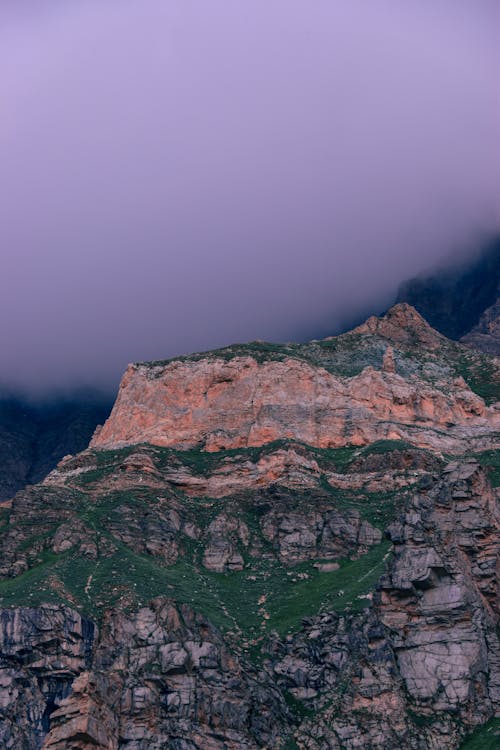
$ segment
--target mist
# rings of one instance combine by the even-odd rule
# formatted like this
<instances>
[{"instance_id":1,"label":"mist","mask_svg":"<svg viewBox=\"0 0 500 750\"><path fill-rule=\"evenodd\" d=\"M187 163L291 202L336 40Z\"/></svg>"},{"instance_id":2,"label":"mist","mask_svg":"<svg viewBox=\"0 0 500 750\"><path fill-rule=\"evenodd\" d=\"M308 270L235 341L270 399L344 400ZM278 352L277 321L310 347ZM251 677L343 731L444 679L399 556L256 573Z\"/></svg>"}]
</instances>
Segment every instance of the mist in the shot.
<instances>
[{"instance_id":1,"label":"mist","mask_svg":"<svg viewBox=\"0 0 500 750\"><path fill-rule=\"evenodd\" d=\"M500 105L498 88L500 5L494 0L314 0L197 0L36 0L22 3L4 0L0 8L0 382L39 394L55 388L86 387L113 388L127 362L165 357L251 339L294 340L336 333L347 321L390 304L401 281L451 257L473 252L500 224Z\"/></svg>"}]
</instances>

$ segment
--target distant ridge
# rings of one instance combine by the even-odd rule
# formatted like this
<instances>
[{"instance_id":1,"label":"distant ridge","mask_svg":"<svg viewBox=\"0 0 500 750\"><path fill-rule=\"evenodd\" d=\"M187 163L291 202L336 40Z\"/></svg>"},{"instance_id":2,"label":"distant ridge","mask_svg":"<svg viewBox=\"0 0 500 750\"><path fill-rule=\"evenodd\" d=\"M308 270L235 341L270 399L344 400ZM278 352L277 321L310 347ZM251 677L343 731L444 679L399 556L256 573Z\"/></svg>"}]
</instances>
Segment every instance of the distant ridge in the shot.
<instances>
[{"instance_id":1,"label":"distant ridge","mask_svg":"<svg viewBox=\"0 0 500 750\"><path fill-rule=\"evenodd\" d=\"M73 396L55 399L48 403L36 404L24 398L6 394L0 397L0 459L2 468L0 474L0 502L8 499L27 484L33 484L42 480L64 455L76 453L86 448L97 424L103 422L109 414L111 406L104 397L87 397Z\"/></svg>"},{"instance_id":2,"label":"distant ridge","mask_svg":"<svg viewBox=\"0 0 500 750\"><path fill-rule=\"evenodd\" d=\"M399 289L397 301L409 303L424 316L431 326L451 339L459 340L463 338L464 342L491 354L500 355L500 341L498 316L500 308L500 237L496 237L488 243L481 253L469 262L456 267L444 269L406 281ZM471 337L473 330L475 335Z\"/></svg>"}]
</instances>

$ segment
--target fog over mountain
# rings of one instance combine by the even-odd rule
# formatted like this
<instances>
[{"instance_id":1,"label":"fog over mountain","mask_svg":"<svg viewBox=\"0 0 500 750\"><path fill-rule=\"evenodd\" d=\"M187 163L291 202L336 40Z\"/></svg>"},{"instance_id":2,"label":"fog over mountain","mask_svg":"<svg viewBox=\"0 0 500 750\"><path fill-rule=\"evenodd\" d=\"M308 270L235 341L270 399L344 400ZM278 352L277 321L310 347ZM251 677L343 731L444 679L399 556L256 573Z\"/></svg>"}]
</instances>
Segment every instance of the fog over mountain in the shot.
<instances>
[{"instance_id":1,"label":"fog over mountain","mask_svg":"<svg viewBox=\"0 0 500 750\"><path fill-rule=\"evenodd\" d=\"M498 3L443 0L431 2L259 0L255 2L129 0L4 2L0 6L0 164L0 236L3 263L0 278L0 381L39 394L56 387L113 386L128 361L157 358L254 338L285 340L333 333L352 319L390 304L400 282L452 257L472 253L499 226L499 188Z\"/></svg>"}]
</instances>

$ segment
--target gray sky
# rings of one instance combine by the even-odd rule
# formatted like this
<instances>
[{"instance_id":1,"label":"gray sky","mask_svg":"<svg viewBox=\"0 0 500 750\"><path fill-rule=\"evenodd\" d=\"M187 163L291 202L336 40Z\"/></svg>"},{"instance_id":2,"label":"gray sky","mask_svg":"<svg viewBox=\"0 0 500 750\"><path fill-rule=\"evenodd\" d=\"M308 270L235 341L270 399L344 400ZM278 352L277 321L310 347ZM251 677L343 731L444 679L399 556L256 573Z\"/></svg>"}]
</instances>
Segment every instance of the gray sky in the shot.
<instances>
[{"instance_id":1,"label":"gray sky","mask_svg":"<svg viewBox=\"0 0 500 750\"><path fill-rule=\"evenodd\" d=\"M66 385L114 384L128 361L166 356L254 338L286 340L335 332L345 320L389 303L399 281L476 244L482 234L498 229L500 215L499 4L496 0L110 0L2 0L0 4L0 380L38 391Z\"/></svg>"}]
</instances>

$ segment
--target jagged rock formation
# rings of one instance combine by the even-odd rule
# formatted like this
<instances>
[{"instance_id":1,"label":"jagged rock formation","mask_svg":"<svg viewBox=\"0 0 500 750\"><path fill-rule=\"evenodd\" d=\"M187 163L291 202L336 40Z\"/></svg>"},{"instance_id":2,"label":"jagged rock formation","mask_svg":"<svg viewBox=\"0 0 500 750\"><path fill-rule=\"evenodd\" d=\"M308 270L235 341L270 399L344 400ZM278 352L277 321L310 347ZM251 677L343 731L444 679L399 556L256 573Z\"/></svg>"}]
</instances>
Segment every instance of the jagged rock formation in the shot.
<instances>
[{"instance_id":1,"label":"jagged rock formation","mask_svg":"<svg viewBox=\"0 0 500 750\"><path fill-rule=\"evenodd\" d=\"M498 639L499 488L497 362L444 339L407 305L399 305L382 319L372 318L349 334L306 345L236 347L170 362L129 367L111 417L86 451L64 458L42 483L21 491L1 509L0 564L0 745L8 750L258 750L400 750L457 750L470 732L495 732L494 716L500 714L500 649Z\"/></svg>"},{"instance_id":2,"label":"jagged rock formation","mask_svg":"<svg viewBox=\"0 0 500 750\"><path fill-rule=\"evenodd\" d=\"M187 748L186 734L201 738L193 747L239 749L277 745L280 728L289 714L280 692L274 687L269 676L228 651L219 635L209 623L186 606L178 607L167 599L156 599L132 615L116 612L106 617L98 630L91 621L66 606L43 606L36 609L21 608L2 611L1 649L3 660L0 670L0 705L13 720L0 723L0 739L5 750L31 748L47 750L85 750L90 747L111 750L124 746L134 749Z\"/></svg>"}]
</instances>

